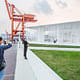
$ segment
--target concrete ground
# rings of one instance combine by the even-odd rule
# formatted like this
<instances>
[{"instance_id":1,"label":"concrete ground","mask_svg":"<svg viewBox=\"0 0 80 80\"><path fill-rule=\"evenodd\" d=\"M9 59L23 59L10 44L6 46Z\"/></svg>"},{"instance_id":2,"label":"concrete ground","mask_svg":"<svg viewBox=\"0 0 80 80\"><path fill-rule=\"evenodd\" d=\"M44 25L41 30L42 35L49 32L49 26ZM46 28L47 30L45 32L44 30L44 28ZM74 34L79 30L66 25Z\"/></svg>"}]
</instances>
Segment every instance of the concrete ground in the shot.
<instances>
[{"instance_id":1,"label":"concrete ground","mask_svg":"<svg viewBox=\"0 0 80 80\"><path fill-rule=\"evenodd\" d=\"M17 61L16 65L15 78L14 80L37 80L35 75L34 74L34 73L30 64L28 60L25 60L23 54L23 50L24 50L22 45L19 46L18 44L17 53Z\"/></svg>"},{"instance_id":2,"label":"concrete ground","mask_svg":"<svg viewBox=\"0 0 80 80\"><path fill-rule=\"evenodd\" d=\"M80 51L80 48L61 48L49 47L29 47L29 49L33 49L42 50L57 50L70 51Z\"/></svg>"},{"instance_id":3,"label":"concrete ground","mask_svg":"<svg viewBox=\"0 0 80 80\"><path fill-rule=\"evenodd\" d=\"M15 45L13 45L13 47L5 51L5 58L7 66L6 67L6 71L4 76L4 80L14 80L15 69L16 65L16 58L17 50L17 46Z\"/></svg>"}]
</instances>

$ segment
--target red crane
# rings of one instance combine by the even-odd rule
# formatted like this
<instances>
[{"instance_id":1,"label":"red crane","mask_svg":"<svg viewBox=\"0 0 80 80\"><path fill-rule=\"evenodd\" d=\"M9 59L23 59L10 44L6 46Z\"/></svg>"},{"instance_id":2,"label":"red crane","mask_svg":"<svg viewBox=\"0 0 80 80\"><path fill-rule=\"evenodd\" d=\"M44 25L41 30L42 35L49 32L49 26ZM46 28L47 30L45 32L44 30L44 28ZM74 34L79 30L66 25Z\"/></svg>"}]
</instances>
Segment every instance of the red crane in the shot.
<instances>
[{"instance_id":1,"label":"red crane","mask_svg":"<svg viewBox=\"0 0 80 80\"><path fill-rule=\"evenodd\" d=\"M16 8L14 4L11 4L6 1L8 0L5 0L6 7L8 12L9 18L11 21L11 40L13 40L13 37L19 36L19 34L16 34L20 32L22 34L20 35L23 39L24 37L24 24L28 22L34 22L38 21L34 19L35 15L31 14L23 14ZM14 23L17 22L18 22L18 26L17 24L16 29L14 29ZM19 31L20 23L22 25L22 29L20 30ZM17 13L18 13L18 14L17 15Z\"/></svg>"}]
</instances>

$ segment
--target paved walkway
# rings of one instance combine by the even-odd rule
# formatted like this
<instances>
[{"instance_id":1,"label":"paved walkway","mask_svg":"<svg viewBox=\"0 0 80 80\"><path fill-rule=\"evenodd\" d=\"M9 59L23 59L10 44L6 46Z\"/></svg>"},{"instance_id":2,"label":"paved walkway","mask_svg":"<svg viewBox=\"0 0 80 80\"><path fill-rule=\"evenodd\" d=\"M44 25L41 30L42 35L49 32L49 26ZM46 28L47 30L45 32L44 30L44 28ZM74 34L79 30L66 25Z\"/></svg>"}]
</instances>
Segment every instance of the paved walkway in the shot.
<instances>
[{"instance_id":1,"label":"paved walkway","mask_svg":"<svg viewBox=\"0 0 80 80\"><path fill-rule=\"evenodd\" d=\"M16 65L16 58L17 50L16 45L13 45L13 47L5 51L5 57L7 66L6 67L6 71L4 76L4 80L14 80L15 69Z\"/></svg>"},{"instance_id":2,"label":"paved walkway","mask_svg":"<svg viewBox=\"0 0 80 80\"><path fill-rule=\"evenodd\" d=\"M29 49L33 49L42 50L57 50L70 51L80 51L80 48L61 48L49 47L29 47Z\"/></svg>"},{"instance_id":3,"label":"paved walkway","mask_svg":"<svg viewBox=\"0 0 80 80\"><path fill-rule=\"evenodd\" d=\"M31 66L28 60L25 60L23 56L23 50L24 50L22 45L19 46L18 44L18 47L17 52L18 50L17 55L17 61L15 75L15 79L13 80L37 80L35 76Z\"/></svg>"}]
</instances>

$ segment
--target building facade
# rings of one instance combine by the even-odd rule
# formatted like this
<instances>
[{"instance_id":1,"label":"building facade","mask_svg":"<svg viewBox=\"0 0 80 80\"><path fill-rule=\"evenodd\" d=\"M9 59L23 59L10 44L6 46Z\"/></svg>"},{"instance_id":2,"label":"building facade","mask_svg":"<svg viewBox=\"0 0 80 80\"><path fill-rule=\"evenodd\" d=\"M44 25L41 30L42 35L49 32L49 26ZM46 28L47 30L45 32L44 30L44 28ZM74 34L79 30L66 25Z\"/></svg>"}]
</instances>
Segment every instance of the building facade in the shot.
<instances>
[{"instance_id":1,"label":"building facade","mask_svg":"<svg viewBox=\"0 0 80 80\"><path fill-rule=\"evenodd\" d=\"M44 25L40 26L30 27L27 28L27 38L30 42L34 42L49 43L64 44L80 44L80 21L75 21L77 22L69 22L57 24Z\"/></svg>"}]
</instances>

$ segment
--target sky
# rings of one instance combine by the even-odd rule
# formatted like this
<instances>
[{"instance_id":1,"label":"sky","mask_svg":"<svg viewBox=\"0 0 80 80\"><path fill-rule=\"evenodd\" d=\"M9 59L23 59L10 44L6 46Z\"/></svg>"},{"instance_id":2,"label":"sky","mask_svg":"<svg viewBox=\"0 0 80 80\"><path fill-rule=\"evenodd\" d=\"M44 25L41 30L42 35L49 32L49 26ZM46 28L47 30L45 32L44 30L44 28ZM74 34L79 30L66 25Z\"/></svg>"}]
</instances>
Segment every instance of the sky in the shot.
<instances>
[{"instance_id":1,"label":"sky","mask_svg":"<svg viewBox=\"0 0 80 80\"><path fill-rule=\"evenodd\" d=\"M60 23L72 21L80 21L80 0L6 0L10 3L15 4L15 5L23 14L25 13L32 14L36 15L35 19L39 20L35 23L27 23L26 26L33 26L42 25L51 24ZM4 0L0 0L0 34L5 32L6 31L11 32L11 25L8 15L5 4Z\"/></svg>"}]
</instances>

